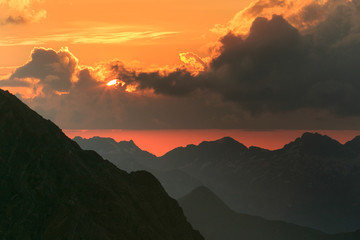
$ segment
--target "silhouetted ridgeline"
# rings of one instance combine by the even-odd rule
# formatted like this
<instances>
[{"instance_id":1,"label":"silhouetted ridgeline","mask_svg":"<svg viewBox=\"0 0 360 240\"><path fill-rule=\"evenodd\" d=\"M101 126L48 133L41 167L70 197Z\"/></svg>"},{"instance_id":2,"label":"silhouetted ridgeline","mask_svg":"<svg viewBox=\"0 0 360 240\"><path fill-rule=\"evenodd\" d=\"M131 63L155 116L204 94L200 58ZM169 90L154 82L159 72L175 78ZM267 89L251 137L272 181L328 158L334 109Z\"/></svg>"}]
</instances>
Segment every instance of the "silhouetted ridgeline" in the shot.
<instances>
[{"instance_id":1,"label":"silhouetted ridgeline","mask_svg":"<svg viewBox=\"0 0 360 240\"><path fill-rule=\"evenodd\" d=\"M135 157L124 159L122 154L115 154L121 150L104 151L100 154L120 167L130 166L134 168L123 168L130 171L138 169L145 169L156 175L160 172L172 177L158 177L168 193L177 198L182 197L200 185L204 185L225 201L228 206L237 212L260 216L270 219L281 220L322 230L329 233L348 232L354 231L360 228L360 137L356 137L344 145L328 137L315 133L305 133L294 141L286 145L282 149L271 151L255 147L248 148L231 138L227 137L215 141L203 142L198 145L191 145L177 148L158 158L153 156L139 159ZM82 142L93 141L92 149L98 150L97 143L98 139L94 138L90 140L82 139ZM177 175L171 175L170 172L177 172ZM120 147L120 143L115 146Z\"/></svg>"},{"instance_id":2,"label":"silhouetted ridgeline","mask_svg":"<svg viewBox=\"0 0 360 240\"><path fill-rule=\"evenodd\" d=\"M148 152L142 150L132 141L123 141L117 142L111 138L94 137L89 139L85 139L80 137L75 137L73 140L77 142L83 149L94 150L104 158L110 161L119 168L128 172L143 170L150 172L161 182L168 194L174 198L179 198L189 193L193 189L202 185L201 181L178 169L165 170L157 169L157 160L156 156Z\"/></svg>"},{"instance_id":3,"label":"silhouetted ridgeline","mask_svg":"<svg viewBox=\"0 0 360 240\"><path fill-rule=\"evenodd\" d=\"M240 240L238 239L247 240L318 240L356 240L360 239L360 231L352 233L345 233L334 235L329 235L314 229L299 226L281 221L271 221L263 218L235 212L225 205L225 203L206 187L198 187L186 196L180 199L179 202L191 224L200 231L207 240Z\"/></svg>"},{"instance_id":4,"label":"silhouetted ridgeline","mask_svg":"<svg viewBox=\"0 0 360 240\"><path fill-rule=\"evenodd\" d=\"M109 162L104 160L95 152L82 150L77 144L66 137L59 128L30 109L14 96L0 89L0 239L38 240L45 239L54 240L73 239L132 240L146 239L161 240L177 239L186 240L199 240L203 239L198 231L194 231L191 226L186 220L181 209L176 201L168 197L158 181L151 174L142 171L129 174L117 168Z\"/></svg>"}]
</instances>

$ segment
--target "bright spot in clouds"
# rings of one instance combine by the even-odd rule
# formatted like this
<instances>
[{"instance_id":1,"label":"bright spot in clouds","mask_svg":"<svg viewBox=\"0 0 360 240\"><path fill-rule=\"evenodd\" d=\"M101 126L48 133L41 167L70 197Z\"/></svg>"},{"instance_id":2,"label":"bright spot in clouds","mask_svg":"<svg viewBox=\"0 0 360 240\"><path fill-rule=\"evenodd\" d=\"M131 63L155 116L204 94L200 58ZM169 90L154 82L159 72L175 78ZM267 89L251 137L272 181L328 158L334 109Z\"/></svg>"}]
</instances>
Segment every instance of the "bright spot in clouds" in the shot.
<instances>
[{"instance_id":1,"label":"bright spot in clouds","mask_svg":"<svg viewBox=\"0 0 360 240\"><path fill-rule=\"evenodd\" d=\"M136 85L127 85L125 91L130 93L136 91Z\"/></svg>"},{"instance_id":2,"label":"bright spot in clouds","mask_svg":"<svg viewBox=\"0 0 360 240\"><path fill-rule=\"evenodd\" d=\"M110 81L105 85L109 86L113 86L118 84L118 80L116 79L114 79Z\"/></svg>"}]
</instances>

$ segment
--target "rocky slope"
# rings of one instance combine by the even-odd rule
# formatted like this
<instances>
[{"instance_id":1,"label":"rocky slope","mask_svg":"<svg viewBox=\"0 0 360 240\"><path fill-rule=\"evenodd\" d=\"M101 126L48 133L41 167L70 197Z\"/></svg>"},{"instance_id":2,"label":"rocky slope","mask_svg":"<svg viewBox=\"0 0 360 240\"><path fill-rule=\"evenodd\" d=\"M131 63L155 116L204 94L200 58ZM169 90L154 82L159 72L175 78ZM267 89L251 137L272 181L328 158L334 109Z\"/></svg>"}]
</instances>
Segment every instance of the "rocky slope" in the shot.
<instances>
[{"instance_id":1,"label":"rocky slope","mask_svg":"<svg viewBox=\"0 0 360 240\"><path fill-rule=\"evenodd\" d=\"M149 239L160 240L179 239L186 240L190 239L199 240L203 239L199 233L193 230L190 224L186 220L177 202L169 197L155 178L147 172L136 172L129 174L117 168L109 162L101 158L96 152L83 150L74 142L67 138L57 126L35 113L14 96L5 91L0 90L0 231L0 239L17 239L21 240L34 239L68 240L91 239L122 239L126 240L137 239Z\"/></svg>"}]
</instances>

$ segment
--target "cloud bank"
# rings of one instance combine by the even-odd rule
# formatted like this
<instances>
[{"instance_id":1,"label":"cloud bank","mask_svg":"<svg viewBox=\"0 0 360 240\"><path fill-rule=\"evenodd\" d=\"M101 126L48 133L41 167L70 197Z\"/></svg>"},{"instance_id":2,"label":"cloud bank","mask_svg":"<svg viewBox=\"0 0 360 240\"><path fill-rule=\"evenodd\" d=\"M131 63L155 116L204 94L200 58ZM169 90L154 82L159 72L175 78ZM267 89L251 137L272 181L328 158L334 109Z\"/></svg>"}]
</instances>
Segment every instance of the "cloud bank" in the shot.
<instances>
[{"instance_id":1,"label":"cloud bank","mask_svg":"<svg viewBox=\"0 0 360 240\"><path fill-rule=\"evenodd\" d=\"M13 84L23 84L31 79L36 79L36 84L43 89L41 94L27 100L32 107L54 120L64 128L129 128L136 129L171 128L227 128L348 129L357 129L360 116L360 26L360 1L331 0L325 1L302 1L260 0L254 2L239 14L253 20L247 32L235 30L238 13L227 27L227 33L219 39L220 47L216 56L211 59L203 59L192 53L185 53L180 55L185 65L166 70L150 71L129 68L119 61L112 61L93 67L79 66L77 59L68 51L59 50L34 49L29 62L15 71L9 79L0 81L0 85ZM119 84L107 88L106 83L113 79L118 79ZM243 21L239 26L246 26ZM278 13L269 16L270 12Z\"/></svg>"}]
</instances>

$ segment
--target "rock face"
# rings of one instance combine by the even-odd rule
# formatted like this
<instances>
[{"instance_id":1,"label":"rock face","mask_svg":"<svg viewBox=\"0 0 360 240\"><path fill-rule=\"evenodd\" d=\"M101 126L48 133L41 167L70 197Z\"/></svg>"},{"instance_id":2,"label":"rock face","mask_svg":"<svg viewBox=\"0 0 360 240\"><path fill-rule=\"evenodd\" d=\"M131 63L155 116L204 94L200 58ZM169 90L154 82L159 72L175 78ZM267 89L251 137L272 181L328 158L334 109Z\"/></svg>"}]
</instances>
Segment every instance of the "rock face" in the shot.
<instances>
[{"instance_id":1,"label":"rock face","mask_svg":"<svg viewBox=\"0 0 360 240\"><path fill-rule=\"evenodd\" d=\"M0 239L38 240L45 239L53 240L74 239L130 240L134 239L175 240L199 240L203 239L198 231L194 231L191 226L186 220L181 209L176 201L170 198L163 189L160 183L149 173L142 171L129 174L117 168L109 162L101 158L96 152L83 150L74 142L67 138L57 126L35 113L14 96L0 89Z\"/></svg>"},{"instance_id":2,"label":"rock face","mask_svg":"<svg viewBox=\"0 0 360 240\"><path fill-rule=\"evenodd\" d=\"M206 187L199 187L186 196L180 199L179 202L189 220L196 228L200 230L204 237L208 240L236 240L240 239L245 240L329 240L355 240L360 239L360 231L349 233L345 233L334 235L326 234L317 230L288 223L281 221L272 221L259 217L236 213L224 204L225 203Z\"/></svg>"}]
</instances>

